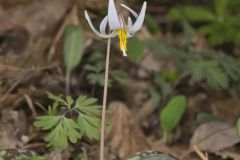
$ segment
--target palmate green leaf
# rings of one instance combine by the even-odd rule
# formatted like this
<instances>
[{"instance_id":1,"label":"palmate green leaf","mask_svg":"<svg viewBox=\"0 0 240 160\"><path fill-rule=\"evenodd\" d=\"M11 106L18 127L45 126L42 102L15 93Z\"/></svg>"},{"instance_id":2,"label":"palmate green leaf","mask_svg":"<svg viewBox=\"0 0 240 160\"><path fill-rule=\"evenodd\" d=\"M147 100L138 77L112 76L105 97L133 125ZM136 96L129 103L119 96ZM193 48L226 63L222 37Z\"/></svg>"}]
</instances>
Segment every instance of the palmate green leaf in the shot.
<instances>
[{"instance_id":1,"label":"palmate green leaf","mask_svg":"<svg viewBox=\"0 0 240 160\"><path fill-rule=\"evenodd\" d=\"M216 90L227 89L229 85L229 80L227 74L223 72L221 68L210 68L207 72L207 82L208 84L211 88Z\"/></svg>"},{"instance_id":2,"label":"palmate green leaf","mask_svg":"<svg viewBox=\"0 0 240 160\"><path fill-rule=\"evenodd\" d=\"M37 117L35 122L34 124L35 126L43 129L44 130L50 129L57 125L59 123L60 119L60 117L58 116L40 116L38 117Z\"/></svg>"},{"instance_id":3,"label":"palmate green leaf","mask_svg":"<svg viewBox=\"0 0 240 160\"><path fill-rule=\"evenodd\" d=\"M115 81L123 85L126 84L127 84L128 80L128 78L127 73L121 70L112 70L114 71L110 71L110 77Z\"/></svg>"},{"instance_id":4,"label":"palmate green leaf","mask_svg":"<svg viewBox=\"0 0 240 160\"><path fill-rule=\"evenodd\" d=\"M84 115L80 115L82 116L79 116L77 121L79 126L82 133L90 139L95 140L93 139L98 140L100 136L100 127L93 126L87 119L88 118Z\"/></svg>"},{"instance_id":5,"label":"palmate green leaf","mask_svg":"<svg viewBox=\"0 0 240 160\"><path fill-rule=\"evenodd\" d=\"M186 97L184 95L180 95L172 98L170 100L163 109L160 114L160 123L162 130L163 128L164 137L163 137L165 142L167 141L167 137L170 132L177 126L180 121L182 117L184 112L185 112L187 103L186 101Z\"/></svg>"},{"instance_id":6,"label":"palmate green leaf","mask_svg":"<svg viewBox=\"0 0 240 160\"><path fill-rule=\"evenodd\" d=\"M81 60L83 54L84 44L83 37L83 33L82 29L80 25L76 26L68 26L65 33L64 42L64 60L67 70L71 70L70 71L76 67L79 63Z\"/></svg>"},{"instance_id":7,"label":"palmate green leaf","mask_svg":"<svg viewBox=\"0 0 240 160\"><path fill-rule=\"evenodd\" d=\"M66 101L69 107L74 103L74 101L72 97L71 96L67 96L66 99Z\"/></svg>"},{"instance_id":8,"label":"palmate green leaf","mask_svg":"<svg viewBox=\"0 0 240 160\"><path fill-rule=\"evenodd\" d=\"M61 119L56 127L46 136L45 140L50 143L47 145L50 147L58 148L59 149L63 149L67 147L68 145L68 140L72 143L76 143L78 139L80 139L82 136L81 132L78 131L79 127L77 123L73 120L65 117L61 117Z\"/></svg>"},{"instance_id":9,"label":"palmate green leaf","mask_svg":"<svg viewBox=\"0 0 240 160\"><path fill-rule=\"evenodd\" d=\"M98 85L97 84L101 86L104 86L104 73L89 73L87 76L87 80L88 80L90 84L94 85ZM109 79L109 83L108 85L110 88L111 84L111 79Z\"/></svg>"},{"instance_id":10,"label":"palmate green leaf","mask_svg":"<svg viewBox=\"0 0 240 160\"><path fill-rule=\"evenodd\" d=\"M60 121L57 126L46 136L45 141L49 142L48 143L48 147L53 147L57 149L62 149L67 148L68 144L67 136L66 132L63 127L62 123L63 119L61 119L61 123Z\"/></svg>"},{"instance_id":11,"label":"palmate green leaf","mask_svg":"<svg viewBox=\"0 0 240 160\"><path fill-rule=\"evenodd\" d=\"M87 115L97 116L101 115L102 111L102 107L99 105L95 105L97 106L90 106L82 107L78 108L79 111Z\"/></svg>"},{"instance_id":12,"label":"palmate green leaf","mask_svg":"<svg viewBox=\"0 0 240 160\"><path fill-rule=\"evenodd\" d=\"M55 101L54 103L53 101L52 107L50 104L48 107L48 114L51 115L57 115L57 107L59 106L59 102Z\"/></svg>"},{"instance_id":13,"label":"palmate green leaf","mask_svg":"<svg viewBox=\"0 0 240 160\"><path fill-rule=\"evenodd\" d=\"M95 98L88 98L85 96L79 96L76 101L76 103L75 107L77 108L84 107L90 105L91 105L97 102L97 99Z\"/></svg>"},{"instance_id":14,"label":"palmate green leaf","mask_svg":"<svg viewBox=\"0 0 240 160\"><path fill-rule=\"evenodd\" d=\"M211 88L216 90L225 89L228 87L229 83L228 77L226 73L221 69L217 61L211 60L213 61L202 61L198 62L192 61L188 61L186 64L186 69L190 72L192 80L198 82L204 80L206 80L207 83Z\"/></svg>"},{"instance_id":15,"label":"palmate green leaf","mask_svg":"<svg viewBox=\"0 0 240 160\"><path fill-rule=\"evenodd\" d=\"M68 105L66 101L65 100L60 97L62 96L57 96L49 92L46 92L48 96L48 98L49 98L62 104L67 106Z\"/></svg>"},{"instance_id":16,"label":"palmate green leaf","mask_svg":"<svg viewBox=\"0 0 240 160\"><path fill-rule=\"evenodd\" d=\"M142 41L138 38L135 36L136 37L129 38L127 44L128 42L127 46L128 44L128 51L127 49L128 58L132 61L137 61L141 59L143 57L144 53L144 45L143 41Z\"/></svg>"},{"instance_id":17,"label":"palmate green leaf","mask_svg":"<svg viewBox=\"0 0 240 160\"><path fill-rule=\"evenodd\" d=\"M82 137L82 136L78 130L79 126L78 125L74 120L66 118L65 117L62 123L64 127L65 132L70 141L70 142L74 143L78 142L76 141Z\"/></svg>"},{"instance_id":18,"label":"palmate green leaf","mask_svg":"<svg viewBox=\"0 0 240 160\"><path fill-rule=\"evenodd\" d=\"M216 57L216 58L219 62L223 68L224 70L232 80L236 81L239 80L240 76L240 60L232 57L225 54L221 54L221 55Z\"/></svg>"}]
</instances>

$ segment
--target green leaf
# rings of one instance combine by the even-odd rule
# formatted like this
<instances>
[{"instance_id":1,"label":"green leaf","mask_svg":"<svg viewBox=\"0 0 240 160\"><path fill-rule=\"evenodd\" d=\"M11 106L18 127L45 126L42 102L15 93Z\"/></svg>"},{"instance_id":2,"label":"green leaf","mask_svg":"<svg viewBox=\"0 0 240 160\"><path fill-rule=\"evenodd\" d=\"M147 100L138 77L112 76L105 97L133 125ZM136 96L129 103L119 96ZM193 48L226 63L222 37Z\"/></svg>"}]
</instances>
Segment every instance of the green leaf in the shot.
<instances>
[{"instance_id":1,"label":"green leaf","mask_svg":"<svg viewBox=\"0 0 240 160\"><path fill-rule=\"evenodd\" d=\"M186 64L186 68L190 73L193 81L200 82L198 81L206 80L207 83L212 89L217 90L224 89L228 88L229 83L227 74L221 69L217 61L213 61L202 61L198 62L192 61L188 61Z\"/></svg>"},{"instance_id":2,"label":"green leaf","mask_svg":"<svg viewBox=\"0 0 240 160\"><path fill-rule=\"evenodd\" d=\"M220 62L220 63L222 66L224 70L232 80L237 81L239 80L240 76L240 69L239 71L240 65L240 60L233 57L229 56L225 54L223 54L215 58Z\"/></svg>"},{"instance_id":3,"label":"green leaf","mask_svg":"<svg viewBox=\"0 0 240 160\"><path fill-rule=\"evenodd\" d=\"M185 112L187 103L186 101L186 97L184 95L180 95L172 98L170 100L167 104L163 109L160 114L160 120L161 128L163 129L164 135L164 136L165 141L167 137L170 132L177 126L180 121L182 117L184 112Z\"/></svg>"},{"instance_id":4,"label":"green leaf","mask_svg":"<svg viewBox=\"0 0 240 160\"><path fill-rule=\"evenodd\" d=\"M77 100L76 99L76 103L75 107L78 108L79 108L91 105L97 102L97 99L95 98L88 98L85 96L79 96Z\"/></svg>"},{"instance_id":5,"label":"green leaf","mask_svg":"<svg viewBox=\"0 0 240 160\"><path fill-rule=\"evenodd\" d=\"M196 120L198 124L209 123L207 122L217 121L220 119L215 116L208 113L198 113L197 116Z\"/></svg>"},{"instance_id":6,"label":"green leaf","mask_svg":"<svg viewBox=\"0 0 240 160\"><path fill-rule=\"evenodd\" d=\"M34 124L35 126L43 129L44 130L50 129L57 125L59 123L60 119L60 117L58 116L40 116L36 118L36 122Z\"/></svg>"},{"instance_id":7,"label":"green leaf","mask_svg":"<svg viewBox=\"0 0 240 160\"><path fill-rule=\"evenodd\" d=\"M192 27L188 22L184 21L183 23L184 35L184 40L185 46L189 46L191 44L194 31Z\"/></svg>"},{"instance_id":8,"label":"green leaf","mask_svg":"<svg viewBox=\"0 0 240 160\"><path fill-rule=\"evenodd\" d=\"M48 106L48 112L46 112L50 115L57 115L57 107L59 106L59 102L57 101L56 101L51 105L53 106Z\"/></svg>"},{"instance_id":9,"label":"green leaf","mask_svg":"<svg viewBox=\"0 0 240 160\"><path fill-rule=\"evenodd\" d=\"M49 142L48 147L53 147L57 149L62 149L67 148L68 145L67 136L62 124L63 119L62 118L60 123L59 121L59 124L46 136L45 141Z\"/></svg>"},{"instance_id":10,"label":"green leaf","mask_svg":"<svg viewBox=\"0 0 240 160\"><path fill-rule=\"evenodd\" d=\"M173 8L170 10L168 15L169 15L171 19L178 21L182 21L189 20L191 22L206 22L215 21L216 18L214 14L208 9L202 8L203 7L191 6L185 6L183 7L177 7Z\"/></svg>"},{"instance_id":11,"label":"green leaf","mask_svg":"<svg viewBox=\"0 0 240 160\"><path fill-rule=\"evenodd\" d=\"M129 38L127 42L128 50L127 49L128 58L133 61L137 61L141 59L143 57L144 53L144 44L140 39L135 36L136 37Z\"/></svg>"},{"instance_id":12,"label":"green leaf","mask_svg":"<svg viewBox=\"0 0 240 160\"><path fill-rule=\"evenodd\" d=\"M215 11L218 16L218 19L221 21L223 21L223 19L226 13L229 2L229 0L215 0Z\"/></svg>"},{"instance_id":13,"label":"green leaf","mask_svg":"<svg viewBox=\"0 0 240 160\"><path fill-rule=\"evenodd\" d=\"M154 34L159 33L160 32L160 28L158 23L157 23L156 19L149 14L146 14L145 19L146 20L144 20L146 25L151 33Z\"/></svg>"},{"instance_id":14,"label":"green leaf","mask_svg":"<svg viewBox=\"0 0 240 160\"><path fill-rule=\"evenodd\" d=\"M82 137L82 136L78 131L77 129L79 128L78 124L74 121L72 119L64 118L63 123L64 129L70 141L70 142L75 143L76 143L78 139Z\"/></svg>"},{"instance_id":15,"label":"green leaf","mask_svg":"<svg viewBox=\"0 0 240 160\"><path fill-rule=\"evenodd\" d=\"M239 138L240 136L240 117L237 122L237 131Z\"/></svg>"},{"instance_id":16,"label":"green leaf","mask_svg":"<svg viewBox=\"0 0 240 160\"><path fill-rule=\"evenodd\" d=\"M84 46L83 33L81 26L77 25L79 26L68 26L65 33L64 42L64 60L67 70L71 70L70 71L73 69L80 63L83 53Z\"/></svg>"},{"instance_id":17,"label":"green leaf","mask_svg":"<svg viewBox=\"0 0 240 160\"><path fill-rule=\"evenodd\" d=\"M74 102L74 101L71 96L67 96L66 99L66 101L69 107L71 107L71 106Z\"/></svg>"},{"instance_id":18,"label":"green leaf","mask_svg":"<svg viewBox=\"0 0 240 160\"><path fill-rule=\"evenodd\" d=\"M113 80L123 85L126 84L127 84L128 80L127 73L121 70L112 70L111 72L110 70L110 75Z\"/></svg>"},{"instance_id":19,"label":"green leaf","mask_svg":"<svg viewBox=\"0 0 240 160\"><path fill-rule=\"evenodd\" d=\"M61 103L62 104L67 106L67 102L63 99L62 100L61 96L57 96L49 92L46 92L48 96L48 98L52 99L53 100Z\"/></svg>"}]
</instances>

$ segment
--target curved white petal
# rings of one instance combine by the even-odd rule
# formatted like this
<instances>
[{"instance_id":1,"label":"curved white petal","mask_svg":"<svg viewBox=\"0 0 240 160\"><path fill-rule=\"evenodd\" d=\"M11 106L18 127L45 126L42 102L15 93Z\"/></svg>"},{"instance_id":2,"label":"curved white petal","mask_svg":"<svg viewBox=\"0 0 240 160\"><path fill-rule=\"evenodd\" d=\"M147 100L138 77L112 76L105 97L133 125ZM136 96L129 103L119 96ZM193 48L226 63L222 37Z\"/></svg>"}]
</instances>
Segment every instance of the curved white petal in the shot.
<instances>
[{"instance_id":1,"label":"curved white petal","mask_svg":"<svg viewBox=\"0 0 240 160\"><path fill-rule=\"evenodd\" d=\"M123 4L121 4L121 6L128 10L131 14L132 13L135 18L139 17L138 16L138 14L133 10L129 7Z\"/></svg>"},{"instance_id":2,"label":"curved white petal","mask_svg":"<svg viewBox=\"0 0 240 160\"><path fill-rule=\"evenodd\" d=\"M94 27L86 10L85 12L85 17L89 24L94 33L98 35L99 37L106 38L111 38L116 36L118 34L115 32L113 32L109 34L103 34L97 31Z\"/></svg>"},{"instance_id":3,"label":"curved white petal","mask_svg":"<svg viewBox=\"0 0 240 160\"><path fill-rule=\"evenodd\" d=\"M132 26L132 21L130 17L128 17L128 25L127 23L128 28L131 28Z\"/></svg>"},{"instance_id":4,"label":"curved white petal","mask_svg":"<svg viewBox=\"0 0 240 160\"><path fill-rule=\"evenodd\" d=\"M106 34L106 28L108 20L108 16L105 16L100 25L100 32L104 34Z\"/></svg>"},{"instance_id":5,"label":"curved white petal","mask_svg":"<svg viewBox=\"0 0 240 160\"><path fill-rule=\"evenodd\" d=\"M108 11L108 16L110 29L114 30L122 28L121 27L121 25L120 20L117 13L115 5L114 0L109 0Z\"/></svg>"},{"instance_id":6,"label":"curved white petal","mask_svg":"<svg viewBox=\"0 0 240 160\"><path fill-rule=\"evenodd\" d=\"M146 7L147 3L145 2L144 2L140 13L137 19L131 28L129 28L129 31L132 32L136 32L141 29L141 27L143 23L145 16Z\"/></svg>"},{"instance_id":7,"label":"curved white petal","mask_svg":"<svg viewBox=\"0 0 240 160\"><path fill-rule=\"evenodd\" d=\"M127 33L127 38L130 38L134 36L134 33Z\"/></svg>"}]
</instances>

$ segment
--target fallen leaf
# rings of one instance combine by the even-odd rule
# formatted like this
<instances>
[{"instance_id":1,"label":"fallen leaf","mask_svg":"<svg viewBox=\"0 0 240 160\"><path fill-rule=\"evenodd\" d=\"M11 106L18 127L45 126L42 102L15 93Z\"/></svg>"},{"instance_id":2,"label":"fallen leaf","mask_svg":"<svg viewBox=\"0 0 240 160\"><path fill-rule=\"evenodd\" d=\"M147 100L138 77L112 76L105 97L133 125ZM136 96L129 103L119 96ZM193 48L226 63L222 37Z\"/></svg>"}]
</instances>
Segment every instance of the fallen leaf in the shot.
<instances>
[{"instance_id":1,"label":"fallen leaf","mask_svg":"<svg viewBox=\"0 0 240 160\"><path fill-rule=\"evenodd\" d=\"M213 152L213 153L232 146L240 142L240 140L238 136L237 135L236 128L229 125L229 124L222 122L209 122L211 123L207 123L200 126L196 129L194 134L191 140L191 145L195 145L199 147L199 149L206 151Z\"/></svg>"},{"instance_id":2,"label":"fallen leaf","mask_svg":"<svg viewBox=\"0 0 240 160\"><path fill-rule=\"evenodd\" d=\"M13 148L22 147L24 144L20 140L23 135L24 131L25 133L26 131L27 124L24 112L19 111L3 110L2 111L2 116L0 120L0 148L3 149Z\"/></svg>"},{"instance_id":3,"label":"fallen leaf","mask_svg":"<svg viewBox=\"0 0 240 160\"><path fill-rule=\"evenodd\" d=\"M107 137L108 144L110 145L112 149L116 150L120 158L125 158L137 152L142 151L149 149L149 145L146 139L141 130L136 124L134 120L134 116L131 114L126 105L121 102L113 102L109 105L109 109L111 113L110 117L110 121L111 127L110 132Z\"/></svg>"},{"instance_id":4,"label":"fallen leaf","mask_svg":"<svg viewBox=\"0 0 240 160\"><path fill-rule=\"evenodd\" d=\"M228 99L224 100L213 100L211 103L211 108L213 112L214 115L221 118L223 120L229 122L227 123L235 124L238 118L239 118L240 112L240 100L238 99Z\"/></svg>"}]
</instances>

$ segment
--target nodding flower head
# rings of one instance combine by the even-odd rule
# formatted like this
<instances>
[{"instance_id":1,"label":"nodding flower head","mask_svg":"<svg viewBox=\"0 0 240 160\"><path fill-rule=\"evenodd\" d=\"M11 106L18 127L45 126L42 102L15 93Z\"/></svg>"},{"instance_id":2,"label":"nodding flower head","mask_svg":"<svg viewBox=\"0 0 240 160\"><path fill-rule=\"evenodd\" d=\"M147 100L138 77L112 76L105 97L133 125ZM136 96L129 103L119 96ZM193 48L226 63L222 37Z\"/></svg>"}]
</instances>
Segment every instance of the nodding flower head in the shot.
<instances>
[{"instance_id":1,"label":"nodding flower head","mask_svg":"<svg viewBox=\"0 0 240 160\"><path fill-rule=\"evenodd\" d=\"M127 56L126 52L127 50L127 38L134 36L136 32L140 30L142 26L144 20L147 3L145 2L143 3L142 8L139 14L138 14L130 8L127 6L123 4L121 4L121 6L128 10L136 19L134 23L133 23L131 18L129 17L128 16L128 21L129 22L125 23L123 16L118 14L115 7L114 0L109 0L108 11L108 15L105 16L102 21L100 25L100 31L97 31L93 25L87 12L86 10L85 12L85 16L92 30L99 36L103 38L112 38L118 35L119 39L120 50L123 52L123 56ZM109 33L106 33L107 23L109 26Z\"/></svg>"}]
</instances>

